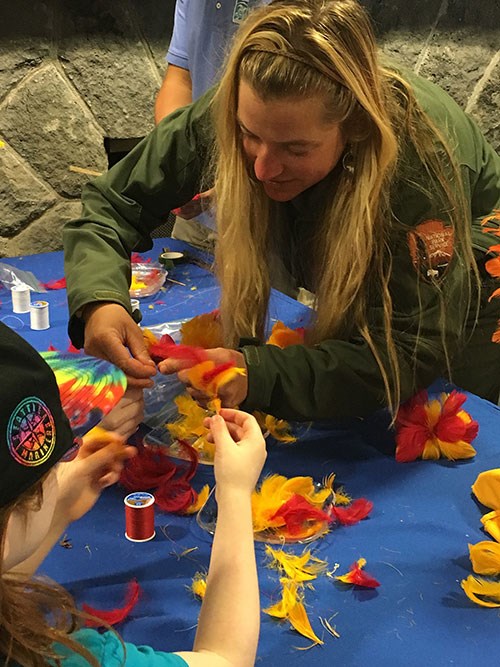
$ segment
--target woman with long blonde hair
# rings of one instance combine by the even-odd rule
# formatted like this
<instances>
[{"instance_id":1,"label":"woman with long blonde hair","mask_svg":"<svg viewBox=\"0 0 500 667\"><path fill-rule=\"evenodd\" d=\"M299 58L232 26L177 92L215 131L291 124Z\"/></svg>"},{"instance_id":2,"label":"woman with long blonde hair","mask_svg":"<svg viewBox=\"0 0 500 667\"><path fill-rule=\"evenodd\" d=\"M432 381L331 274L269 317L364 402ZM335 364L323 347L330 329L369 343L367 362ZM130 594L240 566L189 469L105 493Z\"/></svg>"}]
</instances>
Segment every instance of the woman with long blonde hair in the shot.
<instances>
[{"instance_id":1,"label":"woman with long blonde hair","mask_svg":"<svg viewBox=\"0 0 500 667\"><path fill-rule=\"evenodd\" d=\"M251 13L238 32L216 93L165 119L149 138L113 172L91 185L83 198L83 218L65 226L65 244L73 340L95 354L113 357L136 381L146 383L153 370L138 334L130 329L123 289L127 276L122 248L138 247L162 206L175 207L213 177L217 204L216 267L221 286L221 317L227 347L208 352L214 362L233 361L247 371L221 388L222 402L297 420L365 415L385 405L394 412L402 401L443 374L468 389L496 402L500 387L500 375L492 370L500 363L500 348L492 341L499 310L488 298L493 290L484 268L498 222L493 216L485 234L480 222L500 206L500 159L472 122L441 89L403 70L381 64L368 17L356 0L278 0ZM284 349L262 344L268 330L268 306L271 285L295 296L301 287L314 294L315 308L304 344ZM92 275L104 280L108 297L98 297L94 279L82 278L82 253L98 246L102 259L92 259ZM180 370L179 361L165 360L158 368L166 374ZM121 270L112 273L103 264L120 257Z\"/></svg>"}]
</instances>

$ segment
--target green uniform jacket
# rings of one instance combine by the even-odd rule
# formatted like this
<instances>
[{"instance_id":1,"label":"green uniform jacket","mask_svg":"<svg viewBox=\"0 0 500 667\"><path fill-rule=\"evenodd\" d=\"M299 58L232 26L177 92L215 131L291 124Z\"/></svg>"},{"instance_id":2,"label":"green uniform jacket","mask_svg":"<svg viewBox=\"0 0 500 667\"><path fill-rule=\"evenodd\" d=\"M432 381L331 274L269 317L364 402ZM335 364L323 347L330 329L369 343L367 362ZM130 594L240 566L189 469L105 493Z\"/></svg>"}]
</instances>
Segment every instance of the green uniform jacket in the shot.
<instances>
[{"instance_id":1,"label":"green uniform jacket","mask_svg":"<svg viewBox=\"0 0 500 667\"><path fill-rule=\"evenodd\" d=\"M105 175L85 186L82 217L67 224L64 230L65 263L71 319L68 332L76 346L83 345L83 325L77 314L86 303L106 300L122 304L129 312L130 252L151 249L150 232L163 222L170 210L190 200L200 190L210 151L210 94L167 117L132 152ZM490 341L500 315L500 301L487 299L496 287L483 269L484 286L476 328L474 302L469 316L464 265L454 258L436 287L412 261L407 235L426 220L446 217L436 211L418 186L409 185L409 180L397 179L392 198L392 207L400 224L394 225L390 243L393 258L391 288L393 303L393 333L399 356L403 400L447 373L446 346L455 384L496 402L500 386L500 346ZM249 392L243 408L249 410L259 409L286 419L301 420L364 416L385 405L384 390L380 371L370 350L360 336L352 335L343 340L327 340L314 347L294 346L284 350L269 345L242 347L248 367ZM465 191L469 201L474 249L482 266L489 248L499 239L483 231L480 221L500 206L500 159L478 129L445 92L425 80L410 76L419 103L448 137L462 168ZM328 177L292 202L281 206L295 233L314 226L315 213L328 193ZM384 341L379 296L374 293L369 310L370 331L383 356ZM425 176L417 160L408 155L412 181L424 183ZM438 321L440 298L446 303L446 325L444 335Z\"/></svg>"}]
</instances>

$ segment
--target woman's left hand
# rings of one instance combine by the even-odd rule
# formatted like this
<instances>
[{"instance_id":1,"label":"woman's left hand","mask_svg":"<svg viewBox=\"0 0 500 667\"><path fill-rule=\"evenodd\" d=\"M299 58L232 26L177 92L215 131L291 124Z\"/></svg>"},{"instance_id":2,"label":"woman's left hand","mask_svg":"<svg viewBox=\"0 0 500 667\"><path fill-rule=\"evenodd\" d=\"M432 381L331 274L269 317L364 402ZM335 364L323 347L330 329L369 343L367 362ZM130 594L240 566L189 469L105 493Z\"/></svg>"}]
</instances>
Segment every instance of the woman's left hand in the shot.
<instances>
[{"instance_id":1,"label":"woman's left hand","mask_svg":"<svg viewBox=\"0 0 500 667\"><path fill-rule=\"evenodd\" d=\"M218 394L223 407L233 408L239 406L246 398L248 391L248 380L247 375L238 375L220 387ZM189 382L189 369L185 369L185 361L176 359L167 359L159 363L158 367L160 372L166 374L177 373L180 381L186 384L188 393L198 402L202 405L206 405L207 401L211 398L199 390L192 387ZM235 350L222 348L213 348L205 351L208 360L212 360L217 365L231 362L237 367L246 369L246 365L244 355L240 352Z\"/></svg>"}]
</instances>

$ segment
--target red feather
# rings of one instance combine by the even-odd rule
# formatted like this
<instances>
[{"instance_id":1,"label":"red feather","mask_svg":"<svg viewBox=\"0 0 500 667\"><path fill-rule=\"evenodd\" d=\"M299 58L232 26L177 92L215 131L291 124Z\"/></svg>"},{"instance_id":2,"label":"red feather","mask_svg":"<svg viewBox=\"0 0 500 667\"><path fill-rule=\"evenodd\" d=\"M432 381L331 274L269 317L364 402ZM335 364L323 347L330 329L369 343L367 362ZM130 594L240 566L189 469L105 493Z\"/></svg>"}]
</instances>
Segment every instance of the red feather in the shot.
<instances>
[{"instance_id":1,"label":"red feather","mask_svg":"<svg viewBox=\"0 0 500 667\"><path fill-rule=\"evenodd\" d=\"M50 281L41 284L48 290L56 290L66 288L66 279L64 276L63 278Z\"/></svg>"},{"instance_id":2,"label":"red feather","mask_svg":"<svg viewBox=\"0 0 500 667\"><path fill-rule=\"evenodd\" d=\"M83 603L82 606L83 611L96 617L96 619L87 619L84 624L88 627L100 627L105 624L114 625L122 621L127 617L138 602L141 591L139 584L136 580L132 580L128 585L124 607L108 610L100 610Z\"/></svg>"},{"instance_id":3,"label":"red feather","mask_svg":"<svg viewBox=\"0 0 500 667\"><path fill-rule=\"evenodd\" d=\"M218 375L224 371L235 366L235 364L232 360L227 362L223 363L216 366L212 369L208 371L203 374L202 379L203 383L208 384Z\"/></svg>"},{"instance_id":4,"label":"red feather","mask_svg":"<svg viewBox=\"0 0 500 667\"><path fill-rule=\"evenodd\" d=\"M375 588L380 586L380 582L370 575L363 570L356 561L351 567L348 577L348 583L367 588Z\"/></svg>"},{"instance_id":5,"label":"red feather","mask_svg":"<svg viewBox=\"0 0 500 667\"><path fill-rule=\"evenodd\" d=\"M270 518L271 521L278 518L283 520L290 535L294 535L299 533L307 522L315 521L328 522L332 520L331 516L323 511L313 506L302 496L298 494L294 494L291 498L282 505Z\"/></svg>"},{"instance_id":6,"label":"red feather","mask_svg":"<svg viewBox=\"0 0 500 667\"><path fill-rule=\"evenodd\" d=\"M207 356L204 349L196 347L164 341L163 336L159 343L154 343L150 346L149 351L150 355L155 362L161 361L168 358L179 359L185 362L184 368L191 367L206 360Z\"/></svg>"},{"instance_id":7,"label":"red feather","mask_svg":"<svg viewBox=\"0 0 500 667\"><path fill-rule=\"evenodd\" d=\"M353 501L349 507L332 506L331 511L332 514L339 523L343 525L353 525L366 518L373 508L373 502L363 498L360 498Z\"/></svg>"},{"instance_id":8,"label":"red feather","mask_svg":"<svg viewBox=\"0 0 500 667\"><path fill-rule=\"evenodd\" d=\"M144 447L140 447L136 456L128 460L120 476L120 484L130 491L142 491L148 489L154 489L167 479L171 479L177 473L177 468L167 456L159 450L153 451Z\"/></svg>"}]
</instances>

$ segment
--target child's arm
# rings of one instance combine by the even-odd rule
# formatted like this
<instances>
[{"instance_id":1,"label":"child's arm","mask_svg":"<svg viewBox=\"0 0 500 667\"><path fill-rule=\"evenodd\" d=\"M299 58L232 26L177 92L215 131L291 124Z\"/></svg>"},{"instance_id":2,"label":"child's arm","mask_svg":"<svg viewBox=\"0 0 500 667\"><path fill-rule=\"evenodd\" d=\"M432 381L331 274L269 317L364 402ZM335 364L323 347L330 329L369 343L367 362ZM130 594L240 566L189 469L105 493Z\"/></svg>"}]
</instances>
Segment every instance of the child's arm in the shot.
<instances>
[{"instance_id":1,"label":"child's arm","mask_svg":"<svg viewBox=\"0 0 500 667\"><path fill-rule=\"evenodd\" d=\"M47 482L57 484L57 500L49 529L43 541L32 554L12 567L7 566L9 572L24 575L29 578L33 575L48 553L70 524L82 516L93 507L103 489L113 484L118 480L125 461L136 454L135 448L125 446L122 437L97 427L86 435L77 457L72 461L57 464ZM23 522L25 530L29 530L29 522Z\"/></svg>"},{"instance_id":2,"label":"child's arm","mask_svg":"<svg viewBox=\"0 0 500 667\"><path fill-rule=\"evenodd\" d=\"M191 667L228 665L242 667L254 665L260 625L260 608L251 511L251 494L257 481L266 457L265 444L260 428L252 416L235 410L223 409L220 416L212 417L209 423L216 446L215 462L216 492L218 507L217 523L212 550L206 593L202 606L193 652L179 653Z\"/></svg>"}]
</instances>

